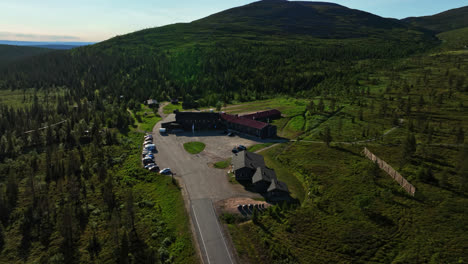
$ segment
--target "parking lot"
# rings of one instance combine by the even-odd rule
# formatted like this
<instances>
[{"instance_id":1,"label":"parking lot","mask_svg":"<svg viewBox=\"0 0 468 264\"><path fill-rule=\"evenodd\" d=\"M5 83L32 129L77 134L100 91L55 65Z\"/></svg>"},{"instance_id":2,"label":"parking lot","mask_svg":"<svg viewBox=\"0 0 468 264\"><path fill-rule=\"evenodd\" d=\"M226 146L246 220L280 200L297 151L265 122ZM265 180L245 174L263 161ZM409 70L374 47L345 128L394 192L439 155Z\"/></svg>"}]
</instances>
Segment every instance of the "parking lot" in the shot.
<instances>
[{"instance_id":1,"label":"parking lot","mask_svg":"<svg viewBox=\"0 0 468 264\"><path fill-rule=\"evenodd\" d=\"M206 146L204 151L196 155L204 157L207 163L212 163L232 157L232 149L240 145L248 147L257 144L265 143L275 141L270 139L261 139L250 136L241 135L234 133L234 136L228 136L223 130L205 130L201 131L195 131L194 133L185 131L174 133L165 134L164 137L168 137L174 144L182 146L185 143L195 141L203 142ZM172 119L174 118L168 115L167 119ZM154 132L158 134L160 132Z\"/></svg>"},{"instance_id":2,"label":"parking lot","mask_svg":"<svg viewBox=\"0 0 468 264\"><path fill-rule=\"evenodd\" d=\"M240 145L249 146L271 141L240 135L236 135L231 137L219 130L187 132L182 131L177 133L160 133L161 121L153 129L153 141L156 146L155 162L162 168L170 168L173 174L182 180L187 192L188 203L191 208L190 212L196 231L203 257L212 263L229 263L234 262L230 250L218 225L218 220L214 212L212 202L216 202L234 198L262 198L259 194L246 191L242 185L230 183L225 170L213 168L210 164L232 157L232 148ZM206 146L204 150L198 154L191 154L184 150L183 144L192 141L203 142ZM174 119L173 114L165 117L162 122Z\"/></svg>"},{"instance_id":3,"label":"parking lot","mask_svg":"<svg viewBox=\"0 0 468 264\"><path fill-rule=\"evenodd\" d=\"M174 135L175 139L174 139L177 143L182 145L187 142L196 141L202 142L206 145L205 150L198 155L205 156L208 162L215 162L226 159L232 156L231 150L235 147L239 145L243 145L247 147L264 142L260 140L257 141L253 139L244 138L237 135L230 137L220 131L202 131L194 133L186 132L178 133Z\"/></svg>"}]
</instances>

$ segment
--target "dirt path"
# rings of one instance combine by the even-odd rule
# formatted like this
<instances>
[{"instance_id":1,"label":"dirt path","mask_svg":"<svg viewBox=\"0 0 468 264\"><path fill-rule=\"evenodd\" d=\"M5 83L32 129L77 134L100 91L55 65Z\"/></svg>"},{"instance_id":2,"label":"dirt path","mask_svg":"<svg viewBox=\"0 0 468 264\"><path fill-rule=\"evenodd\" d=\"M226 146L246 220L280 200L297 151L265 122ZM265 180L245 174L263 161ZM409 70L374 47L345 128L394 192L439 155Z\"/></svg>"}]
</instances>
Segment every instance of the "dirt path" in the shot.
<instances>
[{"instance_id":1,"label":"dirt path","mask_svg":"<svg viewBox=\"0 0 468 264\"><path fill-rule=\"evenodd\" d=\"M63 120L57 123L46 126L33 130L25 131L24 134L28 134L33 132L37 130L43 130L49 127L53 127L66 122L68 120Z\"/></svg>"},{"instance_id":2,"label":"dirt path","mask_svg":"<svg viewBox=\"0 0 468 264\"><path fill-rule=\"evenodd\" d=\"M162 110L165 109L163 108L169 104L169 102L163 102L165 103L161 103L158 110L158 113L163 120L167 115L163 113L165 112Z\"/></svg>"}]
</instances>

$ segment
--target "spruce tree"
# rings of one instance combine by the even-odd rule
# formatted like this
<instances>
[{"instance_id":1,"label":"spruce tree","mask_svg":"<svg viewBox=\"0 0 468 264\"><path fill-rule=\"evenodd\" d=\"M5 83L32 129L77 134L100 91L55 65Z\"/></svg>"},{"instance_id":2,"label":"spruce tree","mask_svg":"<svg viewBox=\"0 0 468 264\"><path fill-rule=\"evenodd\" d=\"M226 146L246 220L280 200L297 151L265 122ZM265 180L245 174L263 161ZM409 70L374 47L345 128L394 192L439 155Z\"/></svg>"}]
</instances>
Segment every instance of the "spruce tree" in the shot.
<instances>
[{"instance_id":1,"label":"spruce tree","mask_svg":"<svg viewBox=\"0 0 468 264\"><path fill-rule=\"evenodd\" d=\"M407 160L408 162L412 156L416 151L416 140L413 133L409 133L403 143L403 148L401 160L401 165L402 165L406 164Z\"/></svg>"},{"instance_id":2,"label":"spruce tree","mask_svg":"<svg viewBox=\"0 0 468 264\"><path fill-rule=\"evenodd\" d=\"M0 221L0 252L1 252L4 246L5 242L5 237L2 223Z\"/></svg>"}]
</instances>

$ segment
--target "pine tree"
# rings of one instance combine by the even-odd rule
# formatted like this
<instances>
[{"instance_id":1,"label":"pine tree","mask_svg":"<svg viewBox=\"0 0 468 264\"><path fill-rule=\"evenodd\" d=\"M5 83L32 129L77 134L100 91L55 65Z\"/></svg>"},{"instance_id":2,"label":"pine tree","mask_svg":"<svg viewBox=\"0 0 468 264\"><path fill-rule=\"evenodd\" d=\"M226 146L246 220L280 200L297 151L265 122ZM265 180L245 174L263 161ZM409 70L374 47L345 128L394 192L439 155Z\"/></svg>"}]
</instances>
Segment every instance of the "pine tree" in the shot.
<instances>
[{"instance_id":1,"label":"pine tree","mask_svg":"<svg viewBox=\"0 0 468 264\"><path fill-rule=\"evenodd\" d=\"M259 219L258 209L255 207L254 206L252 217L252 221L254 224L258 224L258 217Z\"/></svg>"},{"instance_id":2,"label":"pine tree","mask_svg":"<svg viewBox=\"0 0 468 264\"><path fill-rule=\"evenodd\" d=\"M2 224L6 226L8 222L9 215L7 199L5 195L4 189L4 185L2 184L0 184L0 224Z\"/></svg>"},{"instance_id":3,"label":"pine tree","mask_svg":"<svg viewBox=\"0 0 468 264\"><path fill-rule=\"evenodd\" d=\"M468 191L468 146L464 145L460 152L458 159L457 166L456 168L459 179L459 185L460 191L464 192Z\"/></svg>"},{"instance_id":4,"label":"pine tree","mask_svg":"<svg viewBox=\"0 0 468 264\"><path fill-rule=\"evenodd\" d=\"M323 141L326 143L327 147L329 147L332 140L331 132L329 127L326 127L324 130L324 132L321 136Z\"/></svg>"},{"instance_id":5,"label":"pine tree","mask_svg":"<svg viewBox=\"0 0 468 264\"><path fill-rule=\"evenodd\" d=\"M322 113L323 111L324 113L325 106L322 98L320 98L319 103L317 107L318 111Z\"/></svg>"},{"instance_id":6,"label":"pine tree","mask_svg":"<svg viewBox=\"0 0 468 264\"><path fill-rule=\"evenodd\" d=\"M406 164L407 160L408 162L409 160L416 151L416 140L413 134L411 133L409 133L403 143L403 150L401 164L402 165Z\"/></svg>"},{"instance_id":7,"label":"pine tree","mask_svg":"<svg viewBox=\"0 0 468 264\"><path fill-rule=\"evenodd\" d=\"M12 170L13 169L10 169L10 173L7 180L6 191L7 202L9 211L11 213L16 206L17 201L18 197L18 186L15 175Z\"/></svg>"},{"instance_id":8,"label":"pine tree","mask_svg":"<svg viewBox=\"0 0 468 264\"><path fill-rule=\"evenodd\" d=\"M5 237L4 232L3 225L0 221L0 252L1 252L5 244Z\"/></svg>"},{"instance_id":9,"label":"pine tree","mask_svg":"<svg viewBox=\"0 0 468 264\"><path fill-rule=\"evenodd\" d=\"M135 230L134 220L135 216L134 204L133 193L130 189L127 194L126 201L126 205L125 205L127 213L127 223L129 228L131 228L131 230Z\"/></svg>"},{"instance_id":10,"label":"pine tree","mask_svg":"<svg viewBox=\"0 0 468 264\"><path fill-rule=\"evenodd\" d=\"M464 132L462 127L460 126L458 129L456 137L456 144L463 144L465 139L464 138Z\"/></svg>"},{"instance_id":11,"label":"pine tree","mask_svg":"<svg viewBox=\"0 0 468 264\"><path fill-rule=\"evenodd\" d=\"M307 109L310 114L313 114L314 113L316 109L314 108L316 108L315 104L313 100L311 100L307 106Z\"/></svg>"},{"instance_id":12,"label":"pine tree","mask_svg":"<svg viewBox=\"0 0 468 264\"><path fill-rule=\"evenodd\" d=\"M128 236L126 231L124 231L123 236L122 234L120 249L120 254L119 263L122 264L128 264L129 262L129 258L130 248Z\"/></svg>"}]
</instances>

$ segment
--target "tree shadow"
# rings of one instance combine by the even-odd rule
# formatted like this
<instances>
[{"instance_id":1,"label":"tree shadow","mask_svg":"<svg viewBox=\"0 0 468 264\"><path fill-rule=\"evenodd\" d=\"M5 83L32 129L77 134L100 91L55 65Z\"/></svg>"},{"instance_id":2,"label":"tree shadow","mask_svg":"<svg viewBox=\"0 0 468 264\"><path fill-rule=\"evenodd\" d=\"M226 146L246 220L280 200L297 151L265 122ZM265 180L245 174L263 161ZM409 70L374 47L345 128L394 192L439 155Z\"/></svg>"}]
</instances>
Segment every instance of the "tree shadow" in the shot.
<instances>
[{"instance_id":1,"label":"tree shadow","mask_svg":"<svg viewBox=\"0 0 468 264\"><path fill-rule=\"evenodd\" d=\"M366 211L366 214L370 220L374 222L376 224L381 226L388 227L395 226L395 225L394 221L378 212Z\"/></svg>"},{"instance_id":2,"label":"tree shadow","mask_svg":"<svg viewBox=\"0 0 468 264\"><path fill-rule=\"evenodd\" d=\"M338 146L334 145L336 146L331 146L331 148L336 150L344 152L350 154L354 156L360 157L362 158L363 156L359 153L354 152L348 149L344 148L340 146Z\"/></svg>"}]
</instances>

